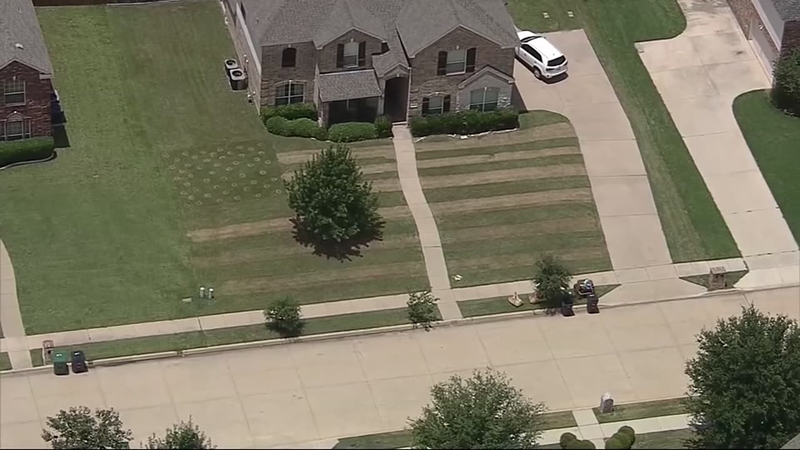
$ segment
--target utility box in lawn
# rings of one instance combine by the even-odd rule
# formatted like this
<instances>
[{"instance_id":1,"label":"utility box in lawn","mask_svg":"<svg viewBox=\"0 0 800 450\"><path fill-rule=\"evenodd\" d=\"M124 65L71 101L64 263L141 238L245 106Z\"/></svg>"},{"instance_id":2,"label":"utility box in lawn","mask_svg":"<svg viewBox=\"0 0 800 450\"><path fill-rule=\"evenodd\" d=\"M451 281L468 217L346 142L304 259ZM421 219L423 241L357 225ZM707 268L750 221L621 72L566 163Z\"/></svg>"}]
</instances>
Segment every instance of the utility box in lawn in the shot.
<instances>
[{"instance_id":1,"label":"utility box in lawn","mask_svg":"<svg viewBox=\"0 0 800 450\"><path fill-rule=\"evenodd\" d=\"M52 355L53 367L53 371L55 375L69 375L70 371L68 364L69 358L67 351L55 351Z\"/></svg>"}]
</instances>

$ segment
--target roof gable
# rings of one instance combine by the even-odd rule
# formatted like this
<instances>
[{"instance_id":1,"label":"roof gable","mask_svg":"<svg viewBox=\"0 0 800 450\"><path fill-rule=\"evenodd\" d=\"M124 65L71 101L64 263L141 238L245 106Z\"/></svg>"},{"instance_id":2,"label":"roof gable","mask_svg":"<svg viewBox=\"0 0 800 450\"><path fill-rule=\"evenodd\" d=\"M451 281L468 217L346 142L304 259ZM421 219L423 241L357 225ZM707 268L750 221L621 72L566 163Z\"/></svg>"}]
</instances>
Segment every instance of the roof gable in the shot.
<instances>
[{"instance_id":1,"label":"roof gable","mask_svg":"<svg viewBox=\"0 0 800 450\"><path fill-rule=\"evenodd\" d=\"M338 0L334 8L330 13L314 35L314 43L319 48L339 37L352 30L357 30L368 35L372 36L381 41L386 41L387 37L386 31L381 20L371 14L364 8L359 5L355 4L353 0Z\"/></svg>"},{"instance_id":2,"label":"roof gable","mask_svg":"<svg viewBox=\"0 0 800 450\"><path fill-rule=\"evenodd\" d=\"M514 78L490 66L486 66L478 71L458 85L458 89L463 89L467 87L471 84L487 76L491 76L505 82L510 84L514 82Z\"/></svg>"},{"instance_id":3,"label":"roof gable","mask_svg":"<svg viewBox=\"0 0 800 450\"><path fill-rule=\"evenodd\" d=\"M15 61L35 69L44 74L52 74L53 70L33 5L31 0L0 0L0 67L4 67Z\"/></svg>"}]
</instances>

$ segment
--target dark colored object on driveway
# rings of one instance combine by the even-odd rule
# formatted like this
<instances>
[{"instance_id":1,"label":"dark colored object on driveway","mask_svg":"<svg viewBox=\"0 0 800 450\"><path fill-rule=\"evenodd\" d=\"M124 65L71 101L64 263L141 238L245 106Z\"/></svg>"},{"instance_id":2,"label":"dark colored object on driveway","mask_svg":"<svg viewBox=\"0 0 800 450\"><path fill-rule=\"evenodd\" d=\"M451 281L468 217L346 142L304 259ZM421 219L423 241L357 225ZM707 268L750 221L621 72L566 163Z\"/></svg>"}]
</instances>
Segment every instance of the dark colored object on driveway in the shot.
<instances>
[{"instance_id":1,"label":"dark colored object on driveway","mask_svg":"<svg viewBox=\"0 0 800 450\"><path fill-rule=\"evenodd\" d=\"M55 375L69 375L70 371L68 364L69 358L67 352L63 351L55 351L52 358L53 362L53 370Z\"/></svg>"},{"instance_id":2,"label":"dark colored object on driveway","mask_svg":"<svg viewBox=\"0 0 800 450\"><path fill-rule=\"evenodd\" d=\"M84 352L80 350L72 352L71 356L72 360L72 372L77 374L87 372L88 368Z\"/></svg>"},{"instance_id":3,"label":"dark colored object on driveway","mask_svg":"<svg viewBox=\"0 0 800 450\"><path fill-rule=\"evenodd\" d=\"M561 312L564 317L569 317L574 316L573 306L574 302L571 296L565 296L562 302L561 308Z\"/></svg>"},{"instance_id":4,"label":"dark colored object on driveway","mask_svg":"<svg viewBox=\"0 0 800 450\"><path fill-rule=\"evenodd\" d=\"M593 292L587 296L587 312L590 314L595 314L599 313L599 306L598 308L599 298Z\"/></svg>"}]
</instances>

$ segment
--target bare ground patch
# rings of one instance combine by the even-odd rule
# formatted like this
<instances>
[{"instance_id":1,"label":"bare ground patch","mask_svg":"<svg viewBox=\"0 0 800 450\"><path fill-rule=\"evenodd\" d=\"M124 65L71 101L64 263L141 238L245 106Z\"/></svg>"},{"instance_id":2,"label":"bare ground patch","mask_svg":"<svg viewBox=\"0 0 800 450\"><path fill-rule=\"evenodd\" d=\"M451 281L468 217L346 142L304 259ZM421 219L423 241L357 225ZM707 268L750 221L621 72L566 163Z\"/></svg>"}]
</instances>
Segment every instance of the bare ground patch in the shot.
<instances>
[{"instance_id":1,"label":"bare ground patch","mask_svg":"<svg viewBox=\"0 0 800 450\"><path fill-rule=\"evenodd\" d=\"M474 241L496 239L510 239L540 235L566 233L594 231L599 231L597 221L593 218L587 217L574 219L558 219L541 221L524 224L502 225L498 226L463 228L442 233L442 243L448 243Z\"/></svg>"},{"instance_id":2,"label":"bare ground patch","mask_svg":"<svg viewBox=\"0 0 800 450\"><path fill-rule=\"evenodd\" d=\"M351 147L351 153L356 159L379 158L384 158L388 160L395 160L394 148L391 146L381 146L379 147ZM301 164L311 159L312 156L322 151L322 146L320 149L295 151L277 154L278 163L289 165L294 164Z\"/></svg>"},{"instance_id":3,"label":"bare ground patch","mask_svg":"<svg viewBox=\"0 0 800 450\"><path fill-rule=\"evenodd\" d=\"M310 249L294 242L290 236L286 236L288 245L274 246L266 248L256 248L236 251L222 252L217 255L191 258L194 266L206 268L226 266L247 263L270 262L279 257L283 257L299 255L307 255L311 253ZM419 245L418 237L411 235L391 235L386 237L381 241L376 241L369 244L369 248L373 250L384 250L414 247Z\"/></svg>"},{"instance_id":4,"label":"bare ground patch","mask_svg":"<svg viewBox=\"0 0 800 450\"><path fill-rule=\"evenodd\" d=\"M530 265L531 267L536 261L541 254L532 253L530 254L510 254L500 255L496 257L487 257L473 258L458 260L457 264L460 270L469 269L501 269L511 267ZM606 258L606 252L604 247L586 247L578 249L567 249L558 251L559 258L565 261L577 261L598 258Z\"/></svg>"},{"instance_id":5,"label":"bare ground patch","mask_svg":"<svg viewBox=\"0 0 800 450\"><path fill-rule=\"evenodd\" d=\"M427 141L424 139L415 143L415 147L418 152L459 149L467 148L496 146L517 144L535 141L559 138L576 137L573 127L570 123L555 123L531 128L527 128L505 133L493 133L485 136L471 137L465 139L457 138L448 138L447 140Z\"/></svg>"},{"instance_id":6,"label":"bare ground patch","mask_svg":"<svg viewBox=\"0 0 800 450\"><path fill-rule=\"evenodd\" d=\"M419 262L405 262L401 263L383 264L376 266L367 266L349 270L334 270L299 274L286 277L264 277L226 281L220 288L219 294L252 294L302 288L320 285L331 282L340 282L344 280L355 282L362 280L371 280L382 277L395 277L412 273L418 272L423 263Z\"/></svg>"},{"instance_id":7,"label":"bare ground patch","mask_svg":"<svg viewBox=\"0 0 800 450\"><path fill-rule=\"evenodd\" d=\"M423 189L433 189L450 187L497 183L525 179L537 179L576 176L587 175L583 164L562 164L564 165L537 166L491 171L452 175L424 177L420 179Z\"/></svg>"},{"instance_id":8,"label":"bare ground patch","mask_svg":"<svg viewBox=\"0 0 800 450\"><path fill-rule=\"evenodd\" d=\"M276 219L238 224L217 228L193 230L187 234L193 242L198 243L244 237L248 237L280 231L291 230L292 226L289 217ZM394 206L396 207L378 208L379 214L386 220L411 217L411 213L407 206Z\"/></svg>"},{"instance_id":9,"label":"bare ground patch","mask_svg":"<svg viewBox=\"0 0 800 450\"><path fill-rule=\"evenodd\" d=\"M476 199L472 199L435 203L429 205L435 214L452 214L507 209L521 206L555 204L565 202L593 202L590 188L579 188L577 189L570 189L498 196Z\"/></svg>"},{"instance_id":10,"label":"bare ground patch","mask_svg":"<svg viewBox=\"0 0 800 450\"><path fill-rule=\"evenodd\" d=\"M580 154L580 150L576 147L562 147L549 149L506 152L500 152L492 154L487 151L487 154L433 159L429 159L417 161L417 167L421 169L462 165L480 164L490 162L521 160L533 159L554 156L558 156L576 154Z\"/></svg>"}]
</instances>

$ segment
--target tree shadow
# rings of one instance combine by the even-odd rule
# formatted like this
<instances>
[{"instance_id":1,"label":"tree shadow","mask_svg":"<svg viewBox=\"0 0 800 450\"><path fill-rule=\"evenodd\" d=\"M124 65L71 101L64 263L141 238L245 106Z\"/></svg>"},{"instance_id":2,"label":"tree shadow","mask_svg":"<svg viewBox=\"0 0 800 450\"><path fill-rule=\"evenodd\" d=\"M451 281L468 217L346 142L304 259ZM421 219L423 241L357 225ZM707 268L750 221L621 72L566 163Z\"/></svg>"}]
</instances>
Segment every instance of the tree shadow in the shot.
<instances>
[{"instance_id":1,"label":"tree shadow","mask_svg":"<svg viewBox=\"0 0 800 450\"><path fill-rule=\"evenodd\" d=\"M362 257L362 248L368 248L370 243L377 241L382 241L383 235L383 227L385 223L382 221L375 226L362 232L350 239L344 241L326 240L320 240L306 229L296 218L289 219L293 225L293 235L296 241L302 245L313 249L312 253L317 256L324 256L329 259L334 259L341 262L351 260L357 257Z\"/></svg>"}]
</instances>

